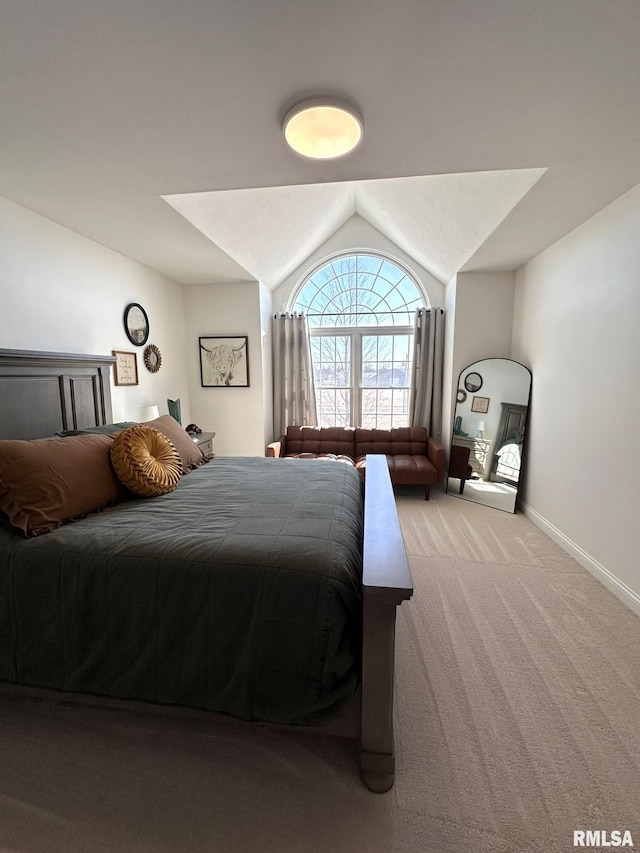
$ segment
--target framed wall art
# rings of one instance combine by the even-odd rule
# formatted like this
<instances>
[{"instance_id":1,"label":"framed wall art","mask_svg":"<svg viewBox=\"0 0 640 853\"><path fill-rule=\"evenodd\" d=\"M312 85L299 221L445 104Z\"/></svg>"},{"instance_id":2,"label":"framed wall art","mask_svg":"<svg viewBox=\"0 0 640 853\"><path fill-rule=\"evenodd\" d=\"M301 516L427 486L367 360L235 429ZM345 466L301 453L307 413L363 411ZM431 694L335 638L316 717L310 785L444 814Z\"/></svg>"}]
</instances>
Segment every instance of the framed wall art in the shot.
<instances>
[{"instance_id":1,"label":"framed wall art","mask_svg":"<svg viewBox=\"0 0 640 853\"><path fill-rule=\"evenodd\" d=\"M490 398L486 397L474 396L472 401L471 410L473 412L483 413L487 413L489 408Z\"/></svg>"},{"instance_id":2,"label":"framed wall art","mask_svg":"<svg viewBox=\"0 0 640 853\"><path fill-rule=\"evenodd\" d=\"M133 386L138 385L138 374L136 352L112 351L112 355L116 358L114 365L114 382L116 386Z\"/></svg>"},{"instance_id":3,"label":"framed wall art","mask_svg":"<svg viewBox=\"0 0 640 853\"><path fill-rule=\"evenodd\" d=\"M200 336L199 341L199 350L202 387L249 387L248 336Z\"/></svg>"}]
</instances>

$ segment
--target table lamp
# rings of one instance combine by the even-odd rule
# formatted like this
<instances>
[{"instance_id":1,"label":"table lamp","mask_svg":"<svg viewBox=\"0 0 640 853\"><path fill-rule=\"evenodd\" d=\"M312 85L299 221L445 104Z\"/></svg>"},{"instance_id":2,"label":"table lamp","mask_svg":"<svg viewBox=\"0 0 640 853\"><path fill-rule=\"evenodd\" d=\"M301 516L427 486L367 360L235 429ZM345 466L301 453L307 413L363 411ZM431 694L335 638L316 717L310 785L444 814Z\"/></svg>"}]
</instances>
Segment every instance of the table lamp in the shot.
<instances>
[{"instance_id":1,"label":"table lamp","mask_svg":"<svg viewBox=\"0 0 640 853\"><path fill-rule=\"evenodd\" d=\"M153 420L159 417L159 409L158 405L149 405L140 408L140 418L141 422L145 422Z\"/></svg>"}]
</instances>

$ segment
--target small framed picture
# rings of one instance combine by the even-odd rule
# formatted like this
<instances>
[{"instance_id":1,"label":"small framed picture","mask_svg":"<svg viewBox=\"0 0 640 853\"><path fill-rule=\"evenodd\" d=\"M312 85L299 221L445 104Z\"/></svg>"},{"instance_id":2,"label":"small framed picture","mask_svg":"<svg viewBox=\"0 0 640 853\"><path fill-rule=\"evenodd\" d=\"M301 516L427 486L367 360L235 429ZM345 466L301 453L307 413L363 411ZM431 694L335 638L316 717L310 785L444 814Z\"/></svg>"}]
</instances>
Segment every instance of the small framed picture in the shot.
<instances>
[{"instance_id":1,"label":"small framed picture","mask_svg":"<svg viewBox=\"0 0 640 853\"><path fill-rule=\"evenodd\" d=\"M473 412L483 413L487 413L489 408L490 398L486 397L474 396L472 401L471 410Z\"/></svg>"},{"instance_id":2,"label":"small framed picture","mask_svg":"<svg viewBox=\"0 0 640 853\"><path fill-rule=\"evenodd\" d=\"M248 336L201 336L199 340L199 349L202 387L249 387L248 340Z\"/></svg>"},{"instance_id":3,"label":"small framed picture","mask_svg":"<svg viewBox=\"0 0 640 853\"><path fill-rule=\"evenodd\" d=\"M114 381L116 386L133 386L138 385L138 374L136 352L112 351L112 355L116 358L114 365Z\"/></svg>"}]
</instances>

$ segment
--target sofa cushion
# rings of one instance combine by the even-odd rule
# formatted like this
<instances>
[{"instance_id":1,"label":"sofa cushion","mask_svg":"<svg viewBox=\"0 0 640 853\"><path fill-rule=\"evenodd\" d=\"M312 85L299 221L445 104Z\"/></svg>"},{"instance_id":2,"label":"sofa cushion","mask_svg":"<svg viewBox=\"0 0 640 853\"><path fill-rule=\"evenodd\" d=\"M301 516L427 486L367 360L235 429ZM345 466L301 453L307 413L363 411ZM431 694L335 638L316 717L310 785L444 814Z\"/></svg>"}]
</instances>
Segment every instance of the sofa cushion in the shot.
<instances>
[{"instance_id":1,"label":"sofa cushion","mask_svg":"<svg viewBox=\"0 0 640 853\"><path fill-rule=\"evenodd\" d=\"M355 434L356 430L352 427L322 427L300 426L288 426L286 437L286 456L304 453L310 453L318 455L325 454L333 454L337 456L344 455L355 458Z\"/></svg>"},{"instance_id":2,"label":"sofa cushion","mask_svg":"<svg viewBox=\"0 0 640 853\"><path fill-rule=\"evenodd\" d=\"M357 428L355 432L355 456L359 457L369 453L381 453L389 455L408 455L427 456L427 440L428 434L425 427L397 427L390 429L373 429Z\"/></svg>"},{"instance_id":3,"label":"sofa cushion","mask_svg":"<svg viewBox=\"0 0 640 853\"><path fill-rule=\"evenodd\" d=\"M437 470L427 457L409 454L398 454L387 457L392 482L399 484L436 484L439 480Z\"/></svg>"},{"instance_id":4,"label":"sofa cushion","mask_svg":"<svg viewBox=\"0 0 640 853\"><path fill-rule=\"evenodd\" d=\"M438 472L434 465L430 462L426 456L421 456L408 454L386 455L386 457L392 482L396 484L409 485L415 484L422 485L431 485L439 482ZM356 468L362 476L366 466L366 456L356 457Z\"/></svg>"}]
</instances>

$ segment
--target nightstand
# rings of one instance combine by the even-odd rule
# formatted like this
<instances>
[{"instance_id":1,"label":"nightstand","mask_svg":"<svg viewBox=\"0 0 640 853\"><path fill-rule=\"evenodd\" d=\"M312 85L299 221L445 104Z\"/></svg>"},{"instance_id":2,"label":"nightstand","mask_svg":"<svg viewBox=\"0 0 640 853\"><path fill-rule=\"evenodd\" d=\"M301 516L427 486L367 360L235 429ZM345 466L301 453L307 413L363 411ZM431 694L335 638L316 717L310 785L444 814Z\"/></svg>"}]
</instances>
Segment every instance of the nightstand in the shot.
<instances>
[{"instance_id":1,"label":"nightstand","mask_svg":"<svg viewBox=\"0 0 640 853\"><path fill-rule=\"evenodd\" d=\"M215 456L213 449L213 440L216 434L215 432L203 432L194 436L191 436L193 440L203 452L206 456L211 457Z\"/></svg>"}]
</instances>

